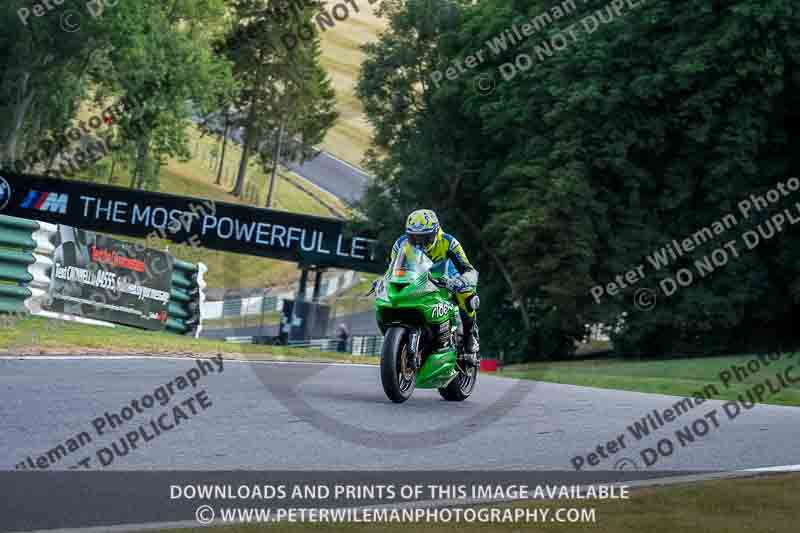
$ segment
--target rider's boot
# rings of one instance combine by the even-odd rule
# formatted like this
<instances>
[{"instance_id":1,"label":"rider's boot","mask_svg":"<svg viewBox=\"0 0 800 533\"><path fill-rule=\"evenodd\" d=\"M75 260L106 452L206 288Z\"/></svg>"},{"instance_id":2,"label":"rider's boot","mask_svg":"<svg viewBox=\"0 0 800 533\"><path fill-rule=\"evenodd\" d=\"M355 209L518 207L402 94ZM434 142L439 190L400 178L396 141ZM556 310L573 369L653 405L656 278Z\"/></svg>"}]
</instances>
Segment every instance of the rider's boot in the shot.
<instances>
[{"instance_id":1,"label":"rider's boot","mask_svg":"<svg viewBox=\"0 0 800 533\"><path fill-rule=\"evenodd\" d=\"M462 319L464 331L464 349L465 353L463 357L466 363L472 366L477 366L479 363L479 345L478 328L476 318L463 315Z\"/></svg>"}]
</instances>

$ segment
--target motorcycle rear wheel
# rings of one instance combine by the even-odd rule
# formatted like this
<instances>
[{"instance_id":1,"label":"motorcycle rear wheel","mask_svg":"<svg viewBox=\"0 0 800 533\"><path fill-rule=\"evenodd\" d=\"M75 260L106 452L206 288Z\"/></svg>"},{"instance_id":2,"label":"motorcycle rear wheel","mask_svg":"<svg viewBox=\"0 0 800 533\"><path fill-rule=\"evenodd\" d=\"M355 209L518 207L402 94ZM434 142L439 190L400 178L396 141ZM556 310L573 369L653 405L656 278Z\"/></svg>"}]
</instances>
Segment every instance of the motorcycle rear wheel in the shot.
<instances>
[{"instance_id":1,"label":"motorcycle rear wheel","mask_svg":"<svg viewBox=\"0 0 800 533\"><path fill-rule=\"evenodd\" d=\"M408 331L402 327L393 327L388 329L384 338L380 365L382 386L387 396L393 403L402 403L409 399L413 393L416 386L416 372L413 368L408 352Z\"/></svg>"}]
</instances>

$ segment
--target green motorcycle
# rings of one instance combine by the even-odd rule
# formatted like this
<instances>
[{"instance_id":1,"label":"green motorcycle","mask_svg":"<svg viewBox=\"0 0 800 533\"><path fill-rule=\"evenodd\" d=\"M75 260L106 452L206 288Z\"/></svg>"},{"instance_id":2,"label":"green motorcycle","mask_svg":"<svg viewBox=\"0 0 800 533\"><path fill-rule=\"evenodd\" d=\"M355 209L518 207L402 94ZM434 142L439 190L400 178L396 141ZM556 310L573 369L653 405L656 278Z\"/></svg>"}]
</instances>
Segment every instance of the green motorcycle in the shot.
<instances>
[{"instance_id":1,"label":"green motorcycle","mask_svg":"<svg viewBox=\"0 0 800 533\"><path fill-rule=\"evenodd\" d=\"M463 329L458 308L453 296L444 283L446 274L446 260L435 264L420 250L406 243L398 253L378 287L375 304L377 322L384 336L380 367L382 385L388 398L398 404L409 399L416 388L437 388L441 396L447 401L463 401L471 395L477 380L478 368L464 364L459 356L463 350Z\"/></svg>"}]
</instances>

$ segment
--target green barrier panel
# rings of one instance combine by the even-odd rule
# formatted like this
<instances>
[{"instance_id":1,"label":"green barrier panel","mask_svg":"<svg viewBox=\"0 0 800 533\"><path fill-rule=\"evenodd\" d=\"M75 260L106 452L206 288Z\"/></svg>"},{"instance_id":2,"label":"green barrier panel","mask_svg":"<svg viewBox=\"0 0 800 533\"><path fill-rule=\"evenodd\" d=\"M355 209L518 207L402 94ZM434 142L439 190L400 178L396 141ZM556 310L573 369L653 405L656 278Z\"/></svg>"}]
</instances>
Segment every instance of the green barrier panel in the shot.
<instances>
[{"instance_id":1,"label":"green barrier panel","mask_svg":"<svg viewBox=\"0 0 800 533\"><path fill-rule=\"evenodd\" d=\"M169 317L166 324L166 330L176 332L180 334L185 334L191 329L181 320L174 319Z\"/></svg>"},{"instance_id":2,"label":"green barrier panel","mask_svg":"<svg viewBox=\"0 0 800 533\"><path fill-rule=\"evenodd\" d=\"M29 298L33 294L30 290L24 287L11 285L0 285L0 313L26 313L28 312L24 304L25 299Z\"/></svg>"},{"instance_id":3,"label":"green barrier panel","mask_svg":"<svg viewBox=\"0 0 800 533\"><path fill-rule=\"evenodd\" d=\"M0 297L4 297L22 299L26 299L32 295L32 291L25 287L13 285L0 285Z\"/></svg>"},{"instance_id":4,"label":"green barrier panel","mask_svg":"<svg viewBox=\"0 0 800 533\"><path fill-rule=\"evenodd\" d=\"M18 314L27 313L27 309L24 304L24 301L7 300L3 298L0 298L0 314Z\"/></svg>"},{"instance_id":5,"label":"green barrier panel","mask_svg":"<svg viewBox=\"0 0 800 533\"><path fill-rule=\"evenodd\" d=\"M198 271L198 266L175 258L174 263L174 268L179 270L186 271L190 273L194 273Z\"/></svg>"},{"instance_id":6,"label":"green barrier panel","mask_svg":"<svg viewBox=\"0 0 800 533\"><path fill-rule=\"evenodd\" d=\"M194 330L195 322L199 317L199 303L197 291L198 287L196 276L199 270L199 266L176 258L174 262L174 267L171 280L170 301L168 308L168 320L165 328L173 333L184 334L190 333Z\"/></svg>"},{"instance_id":7,"label":"green barrier panel","mask_svg":"<svg viewBox=\"0 0 800 533\"><path fill-rule=\"evenodd\" d=\"M172 318L183 319L189 318L190 314L185 308L176 303L170 302L168 306L168 318Z\"/></svg>"},{"instance_id":8,"label":"green barrier panel","mask_svg":"<svg viewBox=\"0 0 800 533\"><path fill-rule=\"evenodd\" d=\"M177 288L173 287L171 291L171 301L180 302L178 303L185 304L191 302L191 298L188 292L184 290Z\"/></svg>"},{"instance_id":9,"label":"green barrier panel","mask_svg":"<svg viewBox=\"0 0 800 533\"><path fill-rule=\"evenodd\" d=\"M191 290L194 286L194 283L187 277L180 272L173 272L172 281L172 286Z\"/></svg>"},{"instance_id":10,"label":"green barrier panel","mask_svg":"<svg viewBox=\"0 0 800 533\"><path fill-rule=\"evenodd\" d=\"M0 249L0 263L15 263L25 265L29 265L34 263L35 259L32 253L26 252L7 250Z\"/></svg>"},{"instance_id":11,"label":"green barrier panel","mask_svg":"<svg viewBox=\"0 0 800 533\"><path fill-rule=\"evenodd\" d=\"M0 215L0 246L19 248L32 251L36 248L36 244L32 237L33 232L37 231L40 227L38 223L30 220Z\"/></svg>"},{"instance_id":12,"label":"green barrier panel","mask_svg":"<svg viewBox=\"0 0 800 533\"><path fill-rule=\"evenodd\" d=\"M0 215L0 226L15 228L22 230L26 230L27 233L32 233L40 228L40 226L38 222L31 220L22 218L12 217L5 215Z\"/></svg>"},{"instance_id":13,"label":"green barrier panel","mask_svg":"<svg viewBox=\"0 0 800 533\"><path fill-rule=\"evenodd\" d=\"M170 301L168 308L168 320L165 328L173 333L186 334L192 331L193 327L186 324L186 321L196 316L197 306L193 300L196 296L197 285L195 279L195 275L198 271L197 265L175 258L171 282Z\"/></svg>"},{"instance_id":14,"label":"green barrier panel","mask_svg":"<svg viewBox=\"0 0 800 533\"><path fill-rule=\"evenodd\" d=\"M0 280L24 283L28 283L33 280L33 276L28 271L26 266L16 266L12 264L6 264L0 263Z\"/></svg>"},{"instance_id":15,"label":"green barrier panel","mask_svg":"<svg viewBox=\"0 0 800 533\"><path fill-rule=\"evenodd\" d=\"M0 284L0 313L16 313L27 314L28 311L24 304L25 300L32 296L32 292L24 285L33 280L33 276L28 272L28 265L33 264L36 260L31 252L37 247L32 235L40 228L39 223L26 219L0 215L0 260L0 281L11 282L15 284Z\"/></svg>"},{"instance_id":16,"label":"green barrier panel","mask_svg":"<svg viewBox=\"0 0 800 533\"><path fill-rule=\"evenodd\" d=\"M1 226L0 227L0 246L16 248L27 250L33 250L36 248L36 244L30 233L24 233L17 231L10 230Z\"/></svg>"}]
</instances>

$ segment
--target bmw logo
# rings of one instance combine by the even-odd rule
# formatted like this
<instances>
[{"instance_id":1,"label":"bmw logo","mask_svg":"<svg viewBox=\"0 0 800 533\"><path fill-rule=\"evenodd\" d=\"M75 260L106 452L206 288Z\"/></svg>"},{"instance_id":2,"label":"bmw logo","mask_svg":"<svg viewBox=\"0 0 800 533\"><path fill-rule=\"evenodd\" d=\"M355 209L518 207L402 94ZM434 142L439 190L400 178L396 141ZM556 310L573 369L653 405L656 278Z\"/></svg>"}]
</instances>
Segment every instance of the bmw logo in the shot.
<instances>
[{"instance_id":1,"label":"bmw logo","mask_svg":"<svg viewBox=\"0 0 800 533\"><path fill-rule=\"evenodd\" d=\"M8 182L0 175L0 211L4 210L8 203L11 197L11 188Z\"/></svg>"}]
</instances>

